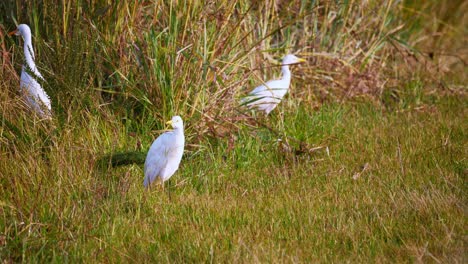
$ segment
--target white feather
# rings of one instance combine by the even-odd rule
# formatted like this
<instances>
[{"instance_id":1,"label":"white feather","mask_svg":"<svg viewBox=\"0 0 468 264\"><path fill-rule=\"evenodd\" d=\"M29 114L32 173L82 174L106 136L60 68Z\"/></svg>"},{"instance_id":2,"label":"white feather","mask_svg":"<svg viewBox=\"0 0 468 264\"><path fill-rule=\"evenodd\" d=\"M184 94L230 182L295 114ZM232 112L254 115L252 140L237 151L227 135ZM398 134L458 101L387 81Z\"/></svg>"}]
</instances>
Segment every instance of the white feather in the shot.
<instances>
[{"instance_id":1,"label":"white feather","mask_svg":"<svg viewBox=\"0 0 468 264\"><path fill-rule=\"evenodd\" d=\"M250 108L256 108L261 111L264 111L267 116L281 101L288 91L290 85L291 79L291 74L288 65L303 62L304 60L296 57L296 56L290 54L283 57L282 68L282 78L278 80L271 80L265 83L265 85L261 85L257 87L248 94L240 103L245 104Z\"/></svg>"},{"instance_id":2,"label":"white feather","mask_svg":"<svg viewBox=\"0 0 468 264\"><path fill-rule=\"evenodd\" d=\"M20 92L24 95L27 105L42 117L47 118L51 118L51 102L49 97L38 82L39 79L44 80L42 76L38 70L34 60L34 54L31 37L31 32L29 26L25 24L20 24L15 32L16 35L21 35L24 40L24 52L26 63L22 68L20 84Z\"/></svg>"},{"instance_id":3,"label":"white feather","mask_svg":"<svg viewBox=\"0 0 468 264\"><path fill-rule=\"evenodd\" d=\"M162 183L166 181L176 172L179 167L180 162L183 155L185 140L183 122L179 116L174 116L171 121L174 130L162 134L153 142L149 150L145 161L144 170L145 173L144 186L147 187L156 180L160 181Z\"/></svg>"}]
</instances>

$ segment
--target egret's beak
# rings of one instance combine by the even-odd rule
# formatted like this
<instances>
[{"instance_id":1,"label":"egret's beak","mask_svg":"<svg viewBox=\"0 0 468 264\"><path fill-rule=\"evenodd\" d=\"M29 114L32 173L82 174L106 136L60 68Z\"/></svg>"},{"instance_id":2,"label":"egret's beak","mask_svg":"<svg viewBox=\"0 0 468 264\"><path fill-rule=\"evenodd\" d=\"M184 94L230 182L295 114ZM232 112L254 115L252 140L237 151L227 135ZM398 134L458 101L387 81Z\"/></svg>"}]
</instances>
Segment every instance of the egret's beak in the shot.
<instances>
[{"instance_id":1,"label":"egret's beak","mask_svg":"<svg viewBox=\"0 0 468 264\"><path fill-rule=\"evenodd\" d=\"M307 62L306 61L306 60L301 58L298 58L298 62L301 63Z\"/></svg>"},{"instance_id":2,"label":"egret's beak","mask_svg":"<svg viewBox=\"0 0 468 264\"><path fill-rule=\"evenodd\" d=\"M16 35L18 31L17 29L8 33L9 36Z\"/></svg>"},{"instance_id":3,"label":"egret's beak","mask_svg":"<svg viewBox=\"0 0 468 264\"><path fill-rule=\"evenodd\" d=\"M166 122L166 125L168 125L172 126L173 123L172 120L170 120Z\"/></svg>"}]
</instances>

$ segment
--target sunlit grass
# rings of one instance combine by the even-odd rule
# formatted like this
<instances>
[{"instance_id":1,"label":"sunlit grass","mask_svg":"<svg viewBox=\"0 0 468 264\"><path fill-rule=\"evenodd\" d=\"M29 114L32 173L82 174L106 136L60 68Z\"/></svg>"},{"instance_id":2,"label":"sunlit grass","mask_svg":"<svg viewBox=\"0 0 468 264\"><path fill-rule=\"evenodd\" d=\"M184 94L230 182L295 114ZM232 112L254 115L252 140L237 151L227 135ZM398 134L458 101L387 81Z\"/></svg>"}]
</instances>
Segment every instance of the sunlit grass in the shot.
<instances>
[{"instance_id":1,"label":"sunlit grass","mask_svg":"<svg viewBox=\"0 0 468 264\"><path fill-rule=\"evenodd\" d=\"M257 3L245 1L216 1L208 3L184 1L121 1L117 3L68 1L40 3L8 0L0 3L2 28L14 29L14 20L31 25L37 62L46 80L44 87L53 99L53 121L40 120L29 112L18 94L18 74L22 59L22 41L1 34L3 58L0 71L0 259L9 261L158 262L417 262L461 262L465 259L466 133L466 98L463 81L466 77L460 59L451 60L441 52L454 52L464 42L459 39L465 21L458 10L449 20L446 13L454 7L427 0L420 6L427 14L415 13L414 3L391 1L288 1ZM164 122L174 114L180 114L185 120L187 145L180 169L167 183L165 189L143 190L143 169L137 164L112 169L100 161L109 154L136 150L139 160L161 131ZM290 52L298 53L309 61L294 68L290 93L267 118L239 107L239 98L260 82L274 78L278 71L275 60ZM433 48L438 60L430 60L427 47ZM445 34L447 38L430 39L431 34ZM426 16L434 16L429 25L422 22ZM466 4L456 4L457 10L466 8Z\"/></svg>"},{"instance_id":2,"label":"sunlit grass","mask_svg":"<svg viewBox=\"0 0 468 264\"><path fill-rule=\"evenodd\" d=\"M330 151L323 149L311 154L284 153L277 145L275 136L267 131L247 131L237 134L236 146L229 152L225 143L213 144L204 152L187 152L180 170L168 183L165 190L144 191L142 183L143 173L141 167L133 166L104 171L94 170L91 163L101 147L125 143L124 132L108 134L110 142L94 142L115 128L110 127L95 131L92 125L77 131L66 130L51 139L55 143L46 150L41 149L41 142L24 146L1 161L5 173L2 182L4 241L2 255L17 259L24 254L28 258L48 258L52 257L88 260L118 260L153 259L163 261L213 261L329 260L352 259L356 261L373 260L445 260L462 258L462 244L464 196L463 178L466 168L466 127L463 113L467 103L454 98L443 98L435 105L396 113L376 112L373 106L364 104L360 106L338 105L326 108L310 115L303 111L285 115L287 135L301 137L294 130L310 133L303 136L311 144L322 143L324 137L334 138L325 143ZM17 159L17 165L7 161Z\"/></svg>"}]
</instances>

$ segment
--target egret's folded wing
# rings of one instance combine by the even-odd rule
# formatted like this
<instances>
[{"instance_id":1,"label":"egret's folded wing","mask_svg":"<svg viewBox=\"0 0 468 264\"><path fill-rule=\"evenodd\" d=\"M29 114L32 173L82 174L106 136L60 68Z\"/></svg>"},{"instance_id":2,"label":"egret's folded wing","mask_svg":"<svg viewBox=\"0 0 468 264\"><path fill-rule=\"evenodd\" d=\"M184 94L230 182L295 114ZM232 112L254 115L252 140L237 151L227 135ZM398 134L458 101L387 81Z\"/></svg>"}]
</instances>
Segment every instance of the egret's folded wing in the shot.
<instances>
[{"instance_id":1,"label":"egret's folded wing","mask_svg":"<svg viewBox=\"0 0 468 264\"><path fill-rule=\"evenodd\" d=\"M171 143L171 136L170 131L161 135L154 141L149 150L146 159L144 168L145 172L145 185L146 185L154 180L156 176L158 176L161 171L167 163L168 155L168 150Z\"/></svg>"},{"instance_id":2,"label":"egret's folded wing","mask_svg":"<svg viewBox=\"0 0 468 264\"><path fill-rule=\"evenodd\" d=\"M249 95L253 95L253 96L263 92L268 89L267 88L267 87L264 86L266 85L261 85L257 87L250 92Z\"/></svg>"}]
</instances>

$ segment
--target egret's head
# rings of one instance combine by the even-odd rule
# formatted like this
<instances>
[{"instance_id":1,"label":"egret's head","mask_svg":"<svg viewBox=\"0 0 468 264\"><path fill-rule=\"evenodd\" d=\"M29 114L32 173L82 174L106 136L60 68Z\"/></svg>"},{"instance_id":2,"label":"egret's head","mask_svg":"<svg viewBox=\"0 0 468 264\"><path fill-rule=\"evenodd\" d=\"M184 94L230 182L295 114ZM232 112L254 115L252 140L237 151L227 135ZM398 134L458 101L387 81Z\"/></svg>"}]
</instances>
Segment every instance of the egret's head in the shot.
<instances>
[{"instance_id":1,"label":"egret's head","mask_svg":"<svg viewBox=\"0 0 468 264\"><path fill-rule=\"evenodd\" d=\"M31 31L28 25L24 24L20 24L17 28L17 29L9 33L9 35L15 35L20 36L18 35L24 36L31 35Z\"/></svg>"},{"instance_id":2,"label":"egret's head","mask_svg":"<svg viewBox=\"0 0 468 264\"><path fill-rule=\"evenodd\" d=\"M287 54L283 59L283 60L282 64L285 65L295 64L299 63L306 62L306 60L299 58L292 54Z\"/></svg>"},{"instance_id":3,"label":"egret's head","mask_svg":"<svg viewBox=\"0 0 468 264\"><path fill-rule=\"evenodd\" d=\"M181 117L179 116L173 116L171 120L166 123L166 124L171 125L174 129L179 128L183 128L183 122Z\"/></svg>"}]
</instances>

